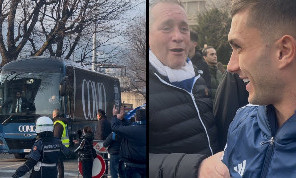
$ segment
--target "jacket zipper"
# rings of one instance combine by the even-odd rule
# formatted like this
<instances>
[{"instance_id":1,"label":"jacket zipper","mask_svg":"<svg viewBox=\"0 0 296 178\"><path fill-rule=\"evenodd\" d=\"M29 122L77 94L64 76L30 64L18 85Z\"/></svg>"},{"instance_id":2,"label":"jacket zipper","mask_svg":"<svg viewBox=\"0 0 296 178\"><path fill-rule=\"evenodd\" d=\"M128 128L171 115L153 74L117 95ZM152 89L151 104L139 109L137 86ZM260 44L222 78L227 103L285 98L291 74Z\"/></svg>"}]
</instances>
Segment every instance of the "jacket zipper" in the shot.
<instances>
[{"instance_id":1,"label":"jacket zipper","mask_svg":"<svg viewBox=\"0 0 296 178\"><path fill-rule=\"evenodd\" d=\"M266 152L263 166L261 173L261 178L266 178L270 165L271 161L274 151L274 137L271 137L271 139L267 141L264 141L260 143L261 145L268 144L268 148Z\"/></svg>"},{"instance_id":2,"label":"jacket zipper","mask_svg":"<svg viewBox=\"0 0 296 178\"><path fill-rule=\"evenodd\" d=\"M202 120L200 115L199 110L195 101L194 95L186 90L173 85L167 82L160 77L155 73L154 73L159 80L163 83L174 88L176 88L184 91L190 95L192 99L193 103L198 114L199 119L206 133L207 138L208 142L208 145L210 149L212 155L213 155L213 151L211 147L210 140L207 130L207 129ZM194 87L196 80L195 81L193 84L193 88Z\"/></svg>"}]
</instances>

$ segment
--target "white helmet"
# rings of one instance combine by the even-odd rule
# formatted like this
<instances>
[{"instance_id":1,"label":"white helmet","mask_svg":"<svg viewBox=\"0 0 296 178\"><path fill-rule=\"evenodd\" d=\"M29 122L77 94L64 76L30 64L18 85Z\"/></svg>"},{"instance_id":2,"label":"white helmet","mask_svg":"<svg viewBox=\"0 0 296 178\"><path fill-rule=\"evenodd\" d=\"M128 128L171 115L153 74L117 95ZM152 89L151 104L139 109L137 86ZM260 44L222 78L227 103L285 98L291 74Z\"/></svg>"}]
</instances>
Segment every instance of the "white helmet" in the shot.
<instances>
[{"instance_id":1,"label":"white helmet","mask_svg":"<svg viewBox=\"0 0 296 178\"><path fill-rule=\"evenodd\" d=\"M36 133L40 133L42 132L49 131L53 132L53 122L49 117L43 116L41 117L39 117L36 122Z\"/></svg>"}]
</instances>

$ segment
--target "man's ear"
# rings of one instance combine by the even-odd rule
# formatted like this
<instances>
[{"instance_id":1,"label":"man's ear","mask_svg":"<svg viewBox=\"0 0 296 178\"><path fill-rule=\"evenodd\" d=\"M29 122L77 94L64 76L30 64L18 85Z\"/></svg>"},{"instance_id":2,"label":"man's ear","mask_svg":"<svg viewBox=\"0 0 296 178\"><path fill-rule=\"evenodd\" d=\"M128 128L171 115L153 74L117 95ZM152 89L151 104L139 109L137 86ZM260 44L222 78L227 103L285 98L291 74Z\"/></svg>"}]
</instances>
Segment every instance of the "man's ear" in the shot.
<instances>
[{"instance_id":1,"label":"man's ear","mask_svg":"<svg viewBox=\"0 0 296 178\"><path fill-rule=\"evenodd\" d=\"M193 42L194 48L196 48L198 44L197 42Z\"/></svg>"},{"instance_id":2,"label":"man's ear","mask_svg":"<svg viewBox=\"0 0 296 178\"><path fill-rule=\"evenodd\" d=\"M290 64L294 59L295 61L296 53L296 43L295 38L289 35L285 35L277 41L279 48L278 47L279 52L276 54L278 55L277 57L279 65L278 67L281 69L284 68Z\"/></svg>"}]
</instances>

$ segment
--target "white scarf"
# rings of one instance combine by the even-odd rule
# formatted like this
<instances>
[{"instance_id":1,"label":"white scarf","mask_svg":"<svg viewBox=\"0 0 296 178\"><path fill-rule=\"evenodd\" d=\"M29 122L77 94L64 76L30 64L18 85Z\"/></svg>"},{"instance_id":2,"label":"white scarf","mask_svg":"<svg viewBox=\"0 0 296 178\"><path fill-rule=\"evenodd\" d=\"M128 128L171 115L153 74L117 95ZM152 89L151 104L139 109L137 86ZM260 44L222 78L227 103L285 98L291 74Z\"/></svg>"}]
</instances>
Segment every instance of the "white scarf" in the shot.
<instances>
[{"instance_id":1,"label":"white scarf","mask_svg":"<svg viewBox=\"0 0 296 178\"><path fill-rule=\"evenodd\" d=\"M173 69L169 67L162 64L153 53L150 49L149 52L149 61L152 66L156 68L156 69L161 75L166 76L167 76L170 82L178 82L191 78L195 76L195 72L191 61L185 62L185 66L183 66L179 69Z\"/></svg>"}]
</instances>

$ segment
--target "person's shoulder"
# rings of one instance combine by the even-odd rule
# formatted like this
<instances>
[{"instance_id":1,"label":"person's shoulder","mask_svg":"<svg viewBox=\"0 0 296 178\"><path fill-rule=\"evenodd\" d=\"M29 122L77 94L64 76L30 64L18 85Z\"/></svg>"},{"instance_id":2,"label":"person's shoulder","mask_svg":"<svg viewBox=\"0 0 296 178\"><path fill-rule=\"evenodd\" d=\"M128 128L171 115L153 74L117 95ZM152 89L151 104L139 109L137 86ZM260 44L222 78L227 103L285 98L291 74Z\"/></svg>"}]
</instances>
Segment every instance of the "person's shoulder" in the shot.
<instances>
[{"instance_id":1,"label":"person's shoulder","mask_svg":"<svg viewBox=\"0 0 296 178\"><path fill-rule=\"evenodd\" d=\"M53 141L55 143L61 143L62 145L62 143L61 139L60 139L56 137L50 137L51 141Z\"/></svg>"},{"instance_id":2,"label":"person's shoulder","mask_svg":"<svg viewBox=\"0 0 296 178\"><path fill-rule=\"evenodd\" d=\"M233 130L241 126L241 125L250 123L250 119L253 119L257 117L258 115L258 111L259 107L264 107L262 106L250 104L246 104L248 105L242 107L238 109L231 125L233 125L228 129Z\"/></svg>"},{"instance_id":3,"label":"person's shoulder","mask_svg":"<svg viewBox=\"0 0 296 178\"><path fill-rule=\"evenodd\" d=\"M59 121L61 120L55 120L54 123L54 127L59 127L59 126L63 127L63 126Z\"/></svg>"},{"instance_id":4,"label":"person's shoulder","mask_svg":"<svg viewBox=\"0 0 296 178\"><path fill-rule=\"evenodd\" d=\"M260 105L248 104L244 106L243 106L237 110L237 114L248 114L257 112L259 107L261 107Z\"/></svg>"},{"instance_id":5,"label":"person's shoulder","mask_svg":"<svg viewBox=\"0 0 296 178\"><path fill-rule=\"evenodd\" d=\"M53 119L53 122L56 124L61 124L61 122L65 124L64 120L62 119L64 118L57 117Z\"/></svg>"},{"instance_id":6,"label":"person's shoulder","mask_svg":"<svg viewBox=\"0 0 296 178\"><path fill-rule=\"evenodd\" d=\"M37 144L41 144L42 143L42 139L40 138L39 138L35 140L34 144L36 145Z\"/></svg>"}]
</instances>

